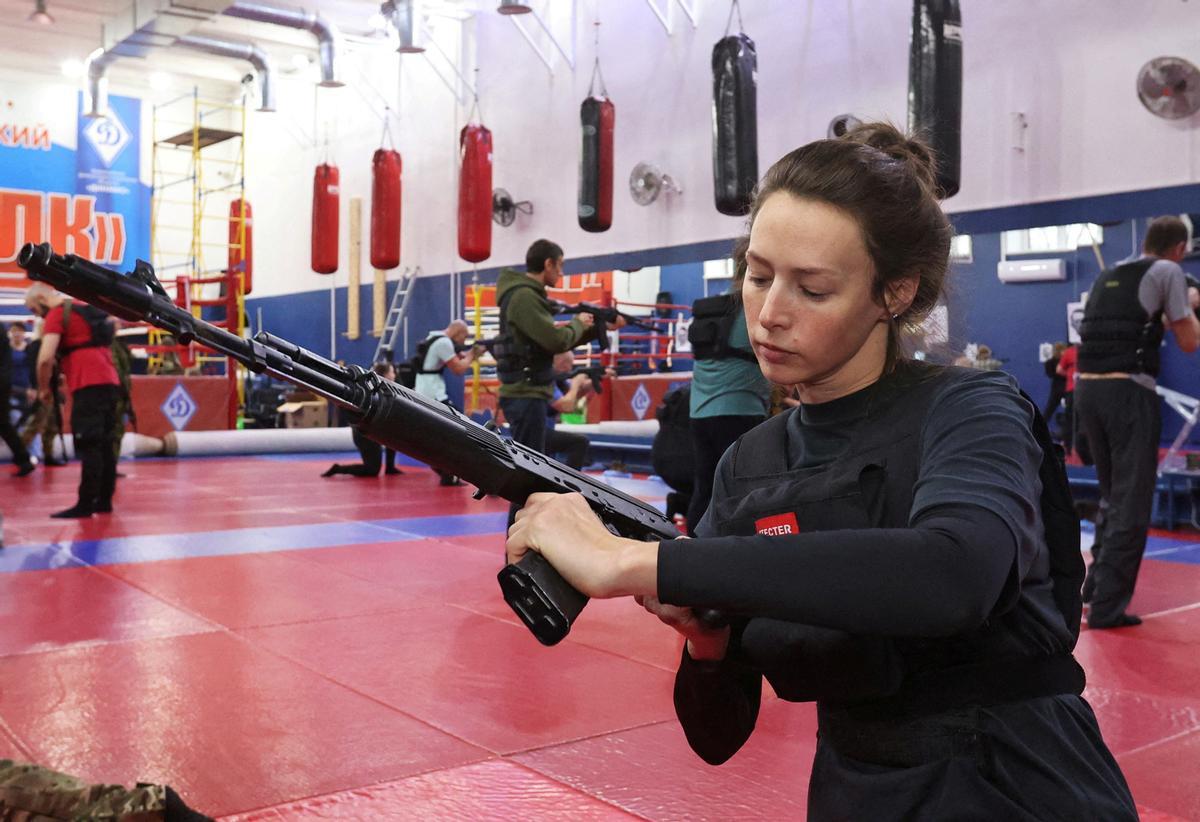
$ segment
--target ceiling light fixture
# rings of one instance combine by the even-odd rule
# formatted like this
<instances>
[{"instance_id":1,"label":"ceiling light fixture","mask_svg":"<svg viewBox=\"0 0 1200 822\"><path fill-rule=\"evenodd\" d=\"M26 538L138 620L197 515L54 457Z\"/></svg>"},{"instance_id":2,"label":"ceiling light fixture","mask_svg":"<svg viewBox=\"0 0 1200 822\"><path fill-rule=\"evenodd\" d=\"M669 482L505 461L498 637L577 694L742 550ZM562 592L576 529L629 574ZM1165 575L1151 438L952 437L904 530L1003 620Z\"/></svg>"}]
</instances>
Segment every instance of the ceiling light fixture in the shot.
<instances>
[{"instance_id":1,"label":"ceiling light fixture","mask_svg":"<svg viewBox=\"0 0 1200 822\"><path fill-rule=\"evenodd\" d=\"M518 15L531 13L533 10L531 6L525 3L514 0L500 0L498 12L503 15Z\"/></svg>"},{"instance_id":2,"label":"ceiling light fixture","mask_svg":"<svg viewBox=\"0 0 1200 822\"><path fill-rule=\"evenodd\" d=\"M34 22L43 25L52 25L55 21L53 17L48 13L46 5L46 0L36 0L36 4L35 11L27 18L29 22Z\"/></svg>"}]
</instances>

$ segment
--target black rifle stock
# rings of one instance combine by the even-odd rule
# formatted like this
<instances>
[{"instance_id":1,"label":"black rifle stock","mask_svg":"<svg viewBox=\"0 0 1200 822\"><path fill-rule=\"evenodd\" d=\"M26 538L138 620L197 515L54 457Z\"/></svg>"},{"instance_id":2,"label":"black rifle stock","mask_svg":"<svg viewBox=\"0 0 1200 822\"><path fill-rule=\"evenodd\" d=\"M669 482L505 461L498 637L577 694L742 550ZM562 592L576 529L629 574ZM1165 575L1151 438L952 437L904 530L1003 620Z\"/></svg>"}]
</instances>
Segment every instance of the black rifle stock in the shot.
<instances>
[{"instance_id":1,"label":"black rifle stock","mask_svg":"<svg viewBox=\"0 0 1200 822\"><path fill-rule=\"evenodd\" d=\"M24 245L17 260L30 277L130 321L144 321L170 332L182 343L197 342L236 359L256 374L265 372L316 393L350 412L358 429L373 440L476 485L476 498L494 494L518 505L535 492L580 492L611 532L624 537L642 540L672 539L679 535L674 524L654 508L522 445L503 438L452 409L357 366L344 367L263 331L249 340L197 318L173 303L159 284L150 265L139 260L134 272L124 275L73 255L56 255L48 243ZM531 551L518 564L506 566L497 576L504 598L539 641L551 646L565 637L588 598L568 584L542 556Z\"/></svg>"}]
</instances>

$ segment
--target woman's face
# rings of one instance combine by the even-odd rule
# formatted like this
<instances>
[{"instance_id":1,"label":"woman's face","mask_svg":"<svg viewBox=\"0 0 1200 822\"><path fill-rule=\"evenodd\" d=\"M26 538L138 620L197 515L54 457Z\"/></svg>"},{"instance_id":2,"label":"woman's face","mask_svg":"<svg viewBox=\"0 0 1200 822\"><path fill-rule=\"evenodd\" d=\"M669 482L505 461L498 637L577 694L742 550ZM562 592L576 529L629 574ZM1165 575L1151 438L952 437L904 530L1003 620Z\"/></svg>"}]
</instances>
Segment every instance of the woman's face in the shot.
<instances>
[{"instance_id":1,"label":"woman's face","mask_svg":"<svg viewBox=\"0 0 1200 822\"><path fill-rule=\"evenodd\" d=\"M764 375L775 384L796 385L803 403L823 402L847 395L874 382L882 372L887 350L887 310L872 298L875 270L856 221L845 212L818 201L798 198L785 192L775 192L762 205L752 226L742 293L750 340Z\"/></svg>"}]
</instances>

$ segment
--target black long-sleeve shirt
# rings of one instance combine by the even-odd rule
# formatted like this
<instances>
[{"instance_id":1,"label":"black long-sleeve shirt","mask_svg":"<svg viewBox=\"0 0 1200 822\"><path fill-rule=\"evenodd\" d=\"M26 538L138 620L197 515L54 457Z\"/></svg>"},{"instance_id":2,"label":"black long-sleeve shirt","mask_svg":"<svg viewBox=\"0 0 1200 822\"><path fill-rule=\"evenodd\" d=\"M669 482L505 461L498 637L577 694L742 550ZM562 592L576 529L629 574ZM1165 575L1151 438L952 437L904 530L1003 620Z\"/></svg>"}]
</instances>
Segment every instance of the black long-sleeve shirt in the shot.
<instances>
[{"instance_id":1,"label":"black long-sleeve shirt","mask_svg":"<svg viewBox=\"0 0 1200 822\"><path fill-rule=\"evenodd\" d=\"M1006 605L1047 551L1039 507L1041 450L1031 432L1033 408L1019 395L1010 376L999 372L976 372L950 385L936 398L922 426L920 467L907 528L819 531L780 536L718 537L707 518L697 527L698 540L660 542L657 591L662 602L679 605L729 606L738 611L856 632L903 636L942 636L961 632L968 623L981 621L998 605ZM794 412L787 424L788 467L800 468L827 463L844 451L862 423L874 386L849 396ZM732 468L728 452L717 468L713 498L729 493Z\"/></svg>"},{"instance_id":2,"label":"black long-sleeve shirt","mask_svg":"<svg viewBox=\"0 0 1200 822\"><path fill-rule=\"evenodd\" d=\"M839 669L838 642L854 642L856 637L943 637L969 633L990 617L1019 607L1027 618L1013 644L1032 655L1068 649L1072 639L1052 600L1039 507L1041 450L1031 434L1032 407L1020 397L1009 376L996 372L978 372L951 385L934 401L921 429L923 449L908 527L807 532L783 536L716 537L707 519L698 528L699 539L660 543L658 579L659 599L670 604L724 608L738 613L787 621L829 632L830 640L812 675L850 680L862 672ZM753 727L761 676L738 659L736 649L722 664L696 664L685 656L676 685L677 711L695 749L708 761L722 761L738 749ZM845 449L864 420L873 387L836 401L795 411L787 426L789 467L800 468L829 462ZM717 470L714 497L727 492L731 467L728 453Z\"/></svg>"}]
</instances>

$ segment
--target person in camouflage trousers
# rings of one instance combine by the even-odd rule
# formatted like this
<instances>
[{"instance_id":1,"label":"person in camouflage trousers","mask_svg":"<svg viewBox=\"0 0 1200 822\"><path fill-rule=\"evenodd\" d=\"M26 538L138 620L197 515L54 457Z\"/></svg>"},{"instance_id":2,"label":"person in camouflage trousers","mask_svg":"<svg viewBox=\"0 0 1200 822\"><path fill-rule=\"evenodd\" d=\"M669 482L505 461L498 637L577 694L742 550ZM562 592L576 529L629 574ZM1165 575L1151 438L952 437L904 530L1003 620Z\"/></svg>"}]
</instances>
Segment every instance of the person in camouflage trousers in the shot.
<instances>
[{"instance_id":1,"label":"person in camouflage trousers","mask_svg":"<svg viewBox=\"0 0 1200 822\"><path fill-rule=\"evenodd\" d=\"M115 459L119 461L123 436L126 430L126 419L136 432L137 424L132 402L131 355L127 346L118 338L114 338L111 349L114 363L120 382L120 391L116 408L116 420L113 437Z\"/></svg>"},{"instance_id":2,"label":"person in camouflage trousers","mask_svg":"<svg viewBox=\"0 0 1200 822\"><path fill-rule=\"evenodd\" d=\"M0 759L0 822L53 822L57 820L113 820L117 822L212 822L211 818L192 810L186 806L175 791L168 786L140 783L134 788L108 784L92 784L72 776L37 765Z\"/></svg>"}]
</instances>

